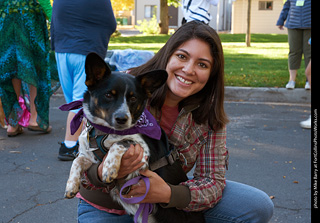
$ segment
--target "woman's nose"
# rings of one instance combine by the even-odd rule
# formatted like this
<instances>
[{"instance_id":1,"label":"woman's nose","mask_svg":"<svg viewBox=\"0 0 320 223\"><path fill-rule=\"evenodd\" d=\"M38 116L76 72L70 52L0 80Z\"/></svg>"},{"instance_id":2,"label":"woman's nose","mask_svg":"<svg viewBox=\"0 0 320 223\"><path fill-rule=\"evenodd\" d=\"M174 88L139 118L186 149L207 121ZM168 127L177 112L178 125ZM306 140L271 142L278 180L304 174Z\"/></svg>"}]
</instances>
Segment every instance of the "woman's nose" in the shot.
<instances>
[{"instance_id":1,"label":"woman's nose","mask_svg":"<svg viewBox=\"0 0 320 223\"><path fill-rule=\"evenodd\" d=\"M184 68L183 66L182 71L186 73L186 74L193 75L195 74L195 70L194 65L192 62L187 62L184 64Z\"/></svg>"}]
</instances>

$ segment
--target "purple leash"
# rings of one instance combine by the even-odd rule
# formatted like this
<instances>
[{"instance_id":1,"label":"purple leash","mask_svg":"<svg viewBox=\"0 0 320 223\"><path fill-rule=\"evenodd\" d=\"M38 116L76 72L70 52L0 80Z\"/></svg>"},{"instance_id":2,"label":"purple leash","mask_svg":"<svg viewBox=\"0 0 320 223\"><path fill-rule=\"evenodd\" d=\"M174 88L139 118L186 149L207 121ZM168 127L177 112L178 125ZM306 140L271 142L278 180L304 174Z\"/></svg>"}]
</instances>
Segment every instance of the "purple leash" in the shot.
<instances>
[{"instance_id":1,"label":"purple leash","mask_svg":"<svg viewBox=\"0 0 320 223\"><path fill-rule=\"evenodd\" d=\"M150 189L150 182L148 177L142 176L138 176L126 182L122 187L120 191L120 196L121 200L122 200L129 204L134 204L141 202L146 196ZM125 188L133 185L138 183L141 179L145 182L146 186L146 193L142 196L138 197L126 198L122 196L122 192ZM134 222L137 223L138 218L142 212L142 223L147 223L148 221L148 215L152 213L153 205L149 203L140 203L139 206L139 207L134 217Z\"/></svg>"}]
</instances>

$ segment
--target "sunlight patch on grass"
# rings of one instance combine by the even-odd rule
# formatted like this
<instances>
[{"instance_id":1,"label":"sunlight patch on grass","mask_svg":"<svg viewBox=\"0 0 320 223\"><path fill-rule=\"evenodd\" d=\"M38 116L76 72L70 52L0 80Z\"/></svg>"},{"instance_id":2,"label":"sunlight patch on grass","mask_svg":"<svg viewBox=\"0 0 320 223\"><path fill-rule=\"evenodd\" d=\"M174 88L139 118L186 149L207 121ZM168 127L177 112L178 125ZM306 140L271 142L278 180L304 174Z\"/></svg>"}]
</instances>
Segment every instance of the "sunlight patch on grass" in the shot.
<instances>
[{"instance_id":1,"label":"sunlight patch on grass","mask_svg":"<svg viewBox=\"0 0 320 223\"><path fill-rule=\"evenodd\" d=\"M226 54L237 54L252 55L256 55L257 57L266 58L280 59L287 58L288 56L288 44L286 43L253 43L252 42L251 47L246 47L245 43L222 43L225 55Z\"/></svg>"},{"instance_id":2,"label":"sunlight patch on grass","mask_svg":"<svg viewBox=\"0 0 320 223\"><path fill-rule=\"evenodd\" d=\"M129 43L131 44L123 43L110 43L108 49L111 50L119 49L122 50L126 49L143 50L149 50L155 52L153 53L157 53L160 48L165 44L163 43Z\"/></svg>"}]
</instances>

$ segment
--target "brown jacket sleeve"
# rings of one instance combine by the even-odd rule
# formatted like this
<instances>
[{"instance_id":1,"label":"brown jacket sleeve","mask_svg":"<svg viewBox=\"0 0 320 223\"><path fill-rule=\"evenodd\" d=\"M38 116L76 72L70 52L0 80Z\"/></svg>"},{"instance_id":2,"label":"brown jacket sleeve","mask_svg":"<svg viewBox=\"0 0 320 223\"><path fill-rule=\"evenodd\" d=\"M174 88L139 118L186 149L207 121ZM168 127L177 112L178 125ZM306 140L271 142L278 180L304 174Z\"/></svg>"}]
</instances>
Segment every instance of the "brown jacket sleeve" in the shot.
<instances>
[{"instance_id":1,"label":"brown jacket sleeve","mask_svg":"<svg viewBox=\"0 0 320 223\"><path fill-rule=\"evenodd\" d=\"M188 187L183 185L175 185L167 184L170 186L171 190L171 195L170 202L167 204L163 204L165 203L159 204L164 208L172 208L174 207L180 209L184 208L188 206L191 200L191 193Z\"/></svg>"}]
</instances>

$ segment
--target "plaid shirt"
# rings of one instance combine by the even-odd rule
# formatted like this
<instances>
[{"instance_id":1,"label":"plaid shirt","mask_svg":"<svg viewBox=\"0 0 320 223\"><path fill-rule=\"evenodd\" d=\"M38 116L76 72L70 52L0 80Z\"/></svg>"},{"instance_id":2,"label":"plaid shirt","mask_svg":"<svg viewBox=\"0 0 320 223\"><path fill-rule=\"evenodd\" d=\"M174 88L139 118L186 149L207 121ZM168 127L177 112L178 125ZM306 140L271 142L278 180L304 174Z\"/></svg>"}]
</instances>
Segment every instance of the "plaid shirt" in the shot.
<instances>
[{"instance_id":1,"label":"plaid shirt","mask_svg":"<svg viewBox=\"0 0 320 223\"><path fill-rule=\"evenodd\" d=\"M183 156L181 156L181 161L184 163L183 168L186 173L190 171L195 164L194 178L180 184L188 186L191 192L191 201L187 207L183 210L190 211L201 211L213 207L221 199L223 190L225 186L225 175L228 159L228 152L226 146L226 127L220 130L215 132L206 125L202 125L196 124L192 117L191 111L194 109L183 108L180 112L178 117L168 137L171 144L173 144ZM159 122L161 115L151 111L151 112Z\"/></svg>"},{"instance_id":2,"label":"plaid shirt","mask_svg":"<svg viewBox=\"0 0 320 223\"><path fill-rule=\"evenodd\" d=\"M223 190L225 186L225 175L228 159L228 152L226 146L226 129L224 128L216 132L209 128L208 125L202 125L196 124L192 118L192 109L187 109L183 108L180 112L176 121L168 136L169 142L175 146L183 156L179 157L184 164L183 168L186 173L190 171L195 165L194 178L180 184L187 186L191 193L191 200L189 204L184 210L189 211L201 211L213 207L221 199ZM82 181L82 186L88 190L98 190L104 193L108 194L113 185L100 187L91 183L86 172L85 171ZM156 112L149 110L160 123L161 113Z\"/></svg>"}]
</instances>

